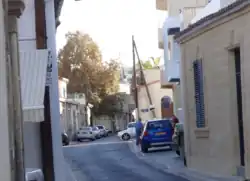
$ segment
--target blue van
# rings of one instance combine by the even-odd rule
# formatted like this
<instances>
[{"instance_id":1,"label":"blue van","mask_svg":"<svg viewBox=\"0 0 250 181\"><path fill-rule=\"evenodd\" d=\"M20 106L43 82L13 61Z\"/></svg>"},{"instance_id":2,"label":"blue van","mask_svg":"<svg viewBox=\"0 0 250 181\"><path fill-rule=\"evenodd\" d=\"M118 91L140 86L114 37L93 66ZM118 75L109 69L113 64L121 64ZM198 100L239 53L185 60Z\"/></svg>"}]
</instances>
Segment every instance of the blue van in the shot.
<instances>
[{"instance_id":1,"label":"blue van","mask_svg":"<svg viewBox=\"0 0 250 181\"><path fill-rule=\"evenodd\" d=\"M144 129L141 136L141 151L144 152L148 152L148 149L152 147L156 147L171 146L173 142L172 141L172 136L173 130L172 126L171 121L170 119L157 119L155 120L150 120L145 123Z\"/></svg>"}]
</instances>

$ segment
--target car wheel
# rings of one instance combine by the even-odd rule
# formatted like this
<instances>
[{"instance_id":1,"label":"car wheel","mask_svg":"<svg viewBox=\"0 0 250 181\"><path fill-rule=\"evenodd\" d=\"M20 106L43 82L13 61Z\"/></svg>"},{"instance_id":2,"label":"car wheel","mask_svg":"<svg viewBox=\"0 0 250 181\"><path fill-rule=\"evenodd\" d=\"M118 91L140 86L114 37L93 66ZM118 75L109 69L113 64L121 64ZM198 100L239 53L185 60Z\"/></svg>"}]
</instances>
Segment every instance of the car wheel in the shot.
<instances>
[{"instance_id":1,"label":"car wheel","mask_svg":"<svg viewBox=\"0 0 250 181\"><path fill-rule=\"evenodd\" d=\"M122 140L127 141L131 138L129 134L127 133L126 133L122 135Z\"/></svg>"},{"instance_id":2,"label":"car wheel","mask_svg":"<svg viewBox=\"0 0 250 181\"><path fill-rule=\"evenodd\" d=\"M66 141L65 144L65 146L68 146L69 145L69 141Z\"/></svg>"},{"instance_id":3,"label":"car wheel","mask_svg":"<svg viewBox=\"0 0 250 181\"><path fill-rule=\"evenodd\" d=\"M148 147L146 145L142 144L141 145L141 150L143 153L147 153L148 151Z\"/></svg>"},{"instance_id":4,"label":"car wheel","mask_svg":"<svg viewBox=\"0 0 250 181\"><path fill-rule=\"evenodd\" d=\"M176 153L179 157L180 155L180 151L178 150L176 150Z\"/></svg>"},{"instance_id":5,"label":"car wheel","mask_svg":"<svg viewBox=\"0 0 250 181\"><path fill-rule=\"evenodd\" d=\"M79 142L83 142L81 141L83 140L78 138L77 141Z\"/></svg>"}]
</instances>

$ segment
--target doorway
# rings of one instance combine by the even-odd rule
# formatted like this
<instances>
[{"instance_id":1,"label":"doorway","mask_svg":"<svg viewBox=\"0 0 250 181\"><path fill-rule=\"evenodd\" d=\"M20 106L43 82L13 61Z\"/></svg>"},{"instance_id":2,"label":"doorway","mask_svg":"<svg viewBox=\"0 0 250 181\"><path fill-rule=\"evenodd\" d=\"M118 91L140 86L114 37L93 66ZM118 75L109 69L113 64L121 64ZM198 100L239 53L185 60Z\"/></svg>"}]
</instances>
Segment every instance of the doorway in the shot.
<instances>
[{"instance_id":1,"label":"doorway","mask_svg":"<svg viewBox=\"0 0 250 181\"><path fill-rule=\"evenodd\" d=\"M244 132L243 119L242 100L242 92L241 75L241 59L240 48L235 48L233 51L234 55L235 67L236 85L237 103L238 121L239 140L240 152L240 162L241 166L245 166L245 159L244 154L245 156L244 136Z\"/></svg>"}]
</instances>

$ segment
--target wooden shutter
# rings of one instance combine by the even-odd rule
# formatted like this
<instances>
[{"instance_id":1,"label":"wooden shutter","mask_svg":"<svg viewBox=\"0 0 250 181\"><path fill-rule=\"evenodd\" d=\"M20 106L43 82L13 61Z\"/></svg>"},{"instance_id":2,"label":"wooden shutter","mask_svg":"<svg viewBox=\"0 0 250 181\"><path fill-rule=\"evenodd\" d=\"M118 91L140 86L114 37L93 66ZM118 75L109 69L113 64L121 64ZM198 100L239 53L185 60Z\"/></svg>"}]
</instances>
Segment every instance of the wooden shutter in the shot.
<instances>
[{"instance_id":1,"label":"wooden shutter","mask_svg":"<svg viewBox=\"0 0 250 181\"><path fill-rule=\"evenodd\" d=\"M197 60L193 62L194 80L195 95L196 113L196 124L198 128L203 127L205 127L205 121L204 96L203 78L202 60Z\"/></svg>"}]
</instances>

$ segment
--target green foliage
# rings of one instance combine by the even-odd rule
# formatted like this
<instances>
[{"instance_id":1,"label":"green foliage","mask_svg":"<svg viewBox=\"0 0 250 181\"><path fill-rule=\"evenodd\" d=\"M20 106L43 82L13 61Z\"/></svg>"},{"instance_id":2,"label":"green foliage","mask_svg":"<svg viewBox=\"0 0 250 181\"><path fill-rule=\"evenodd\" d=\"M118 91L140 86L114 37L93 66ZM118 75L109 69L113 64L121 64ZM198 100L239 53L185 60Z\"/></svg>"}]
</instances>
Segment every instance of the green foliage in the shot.
<instances>
[{"instance_id":1,"label":"green foliage","mask_svg":"<svg viewBox=\"0 0 250 181\"><path fill-rule=\"evenodd\" d=\"M120 72L120 66L117 60L111 60L108 62L103 62L102 59L101 53L98 46L92 39L88 34L84 34L79 32L75 32L73 33L68 33L66 36L67 41L64 47L60 50L58 55L59 65L59 76L64 77L69 79L68 88L68 93L85 93L87 99L87 103L91 103L98 108L100 103L104 104L104 100L105 100L107 96L112 95L118 92L119 88ZM111 104L105 104L107 107ZM111 108L108 109L111 110Z\"/></svg>"},{"instance_id":2,"label":"green foliage","mask_svg":"<svg viewBox=\"0 0 250 181\"><path fill-rule=\"evenodd\" d=\"M142 61L142 65L143 69L150 69L154 68L159 67L161 57L153 58L155 57L150 57L148 60L144 61Z\"/></svg>"},{"instance_id":3,"label":"green foliage","mask_svg":"<svg viewBox=\"0 0 250 181\"><path fill-rule=\"evenodd\" d=\"M96 115L100 115L104 114L108 115L112 117L116 114L114 113L118 113L122 112L123 108L124 101L122 95L120 93L116 93L114 94L108 95L104 97L104 98L100 103L94 110Z\"/></svg>"}]
</instances>

